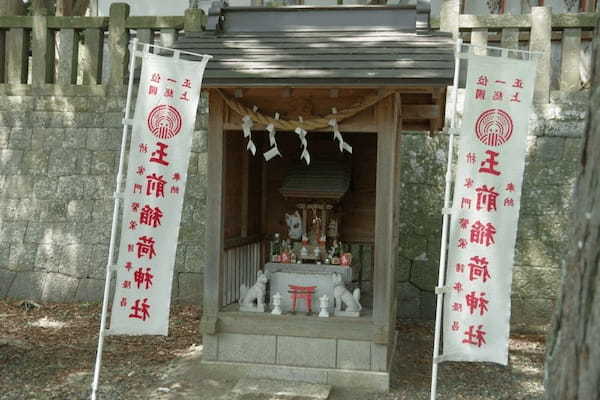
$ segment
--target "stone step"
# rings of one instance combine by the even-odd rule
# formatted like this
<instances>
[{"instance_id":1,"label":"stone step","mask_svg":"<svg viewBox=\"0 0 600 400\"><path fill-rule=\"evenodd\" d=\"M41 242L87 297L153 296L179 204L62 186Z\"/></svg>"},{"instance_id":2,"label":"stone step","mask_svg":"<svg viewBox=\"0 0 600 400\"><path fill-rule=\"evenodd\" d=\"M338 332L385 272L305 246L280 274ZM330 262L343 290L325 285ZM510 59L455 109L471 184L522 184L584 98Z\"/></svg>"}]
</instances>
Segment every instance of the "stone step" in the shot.
<instances>
[{"instance_id":1,"label":"stone step","mask_svg":"<svg viewBox=\"0 0 600 400\"><path fill-rule=\"evenodd\" d=\"M232 391L236 399L243 400L260 400L264 399L291 400L325 400L329 398L331 386L329 385L280 380L258 379L243 378L245 379L240 379Z\"/></svg>"}]
</instances>

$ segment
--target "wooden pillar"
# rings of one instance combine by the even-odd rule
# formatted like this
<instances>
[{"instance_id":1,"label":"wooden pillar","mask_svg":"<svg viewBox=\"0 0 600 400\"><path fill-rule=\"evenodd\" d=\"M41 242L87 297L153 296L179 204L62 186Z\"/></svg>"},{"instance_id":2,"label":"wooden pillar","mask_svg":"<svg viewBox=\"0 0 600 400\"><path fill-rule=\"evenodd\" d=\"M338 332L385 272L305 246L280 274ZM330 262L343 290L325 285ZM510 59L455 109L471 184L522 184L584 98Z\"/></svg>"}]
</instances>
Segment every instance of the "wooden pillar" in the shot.
<instances>
[{"instance_id":1,"label":"wooden pillar","mask_svg":"<svg viewBox=\"0 0 600 400\"><path fill-rule=\"evenodd\" d=\"M537 66L536 83L534 93L534 102L544 104L549 102L551 64L550 60L551 54L551 7L532 7L531 14L531 20L532 24L530 40L530 51L537 51L542 53L537 59Z\"/></svg>"},{"instance_id":2,"label":"wooden pillar","mask_svg":"<svg viewBox=\"0 0 600 400\"><path fill-rule=\"evenodd\" d=\"M391 269L388 275L391 284L391 295L390 314L389 318L390 322L390 332L389 330L390 343L392 343L397 312L396 274L396 270L398 263L398 249L400 241L400 200L401 192L400 188L401 172L401 164L400 160L401 148L401 134L403 121L401 113L402 107L402 101L400 93L396 93L395 98L394 111L397 116L397 131L395 135L395 143L394 148L395 154L395 158L393 186L393 209L392 243L391 264ZM393 346L389 346L388 352L393 351ZM389 353L391 358L394 355Z\"/></svg>"},{"instance_id":3,"label":"wooden pillar","mask_svg":"<svg viewBox=\"0 0 600 400\"><path fill-rule=\"evenodd\" d=\"M398 132L399 105L395 96L389 96L378 103L375 107L375 115L377 130L376 200L375 223L375 259L373 283L373 320L377 329L375 342L379 344L389 344L389 339L393 330L390 317L395 288L395 267L394 262L396 249L394 245L394 214L396 167L396 144Z\"/></svg>"},{"instance_id":4,"label":"wooden pillar","mask_svg":"<svg viewBox=\"0 0 600 400\"><path fill-rule=\"evenodd\" d=\"M128 57L128 46L129 36L126 27L126 20L129 16L130 8L128 4L120 3L114 3L110 5L109 18L109 48L111 60L110 65L110 71L109 84L114 87L118 88L124 85L124 81L126 73Z\"/></svg>"},{"instance_id":5,"label":"wooden pillar","mask_svg":"<svg viewBox=\"0 0 600 400\"><path fill-rule=\"evenodd\" d=\"M25 36L25 28L12 28L6 31L5 52L6 50L6 75L7 83L27 83L28 75L28 59Z\"/></svg>"},{"instance_id":6,"label":"wooden pillar","mask_svg":"<svg viewBox=\"0 0 600 400\"><path fill-rule=\"evenodd\" d=\"M225 137L223 127L223 120L225 104L220 95L212 90L209 95L209 113L207 147L208 158L207 163L208 176L207 197L207 213L209 217L207 223L207 262L204 274L204 314L206 318L203 324L203 333L214 333L214 326L210 326L211 318L215 318L222 302L221 301L223 282L222 270L224 250L224 204L225 154Z\"/></svg>"}]
</instances>

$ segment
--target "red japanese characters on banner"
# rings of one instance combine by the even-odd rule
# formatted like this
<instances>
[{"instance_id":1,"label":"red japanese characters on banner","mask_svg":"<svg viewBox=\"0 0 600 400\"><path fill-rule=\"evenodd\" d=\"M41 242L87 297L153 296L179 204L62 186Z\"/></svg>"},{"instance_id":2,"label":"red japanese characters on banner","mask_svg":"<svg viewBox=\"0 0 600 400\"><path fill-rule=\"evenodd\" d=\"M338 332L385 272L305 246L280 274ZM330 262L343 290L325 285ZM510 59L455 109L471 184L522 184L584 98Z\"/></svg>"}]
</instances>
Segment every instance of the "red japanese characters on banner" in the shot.
<instances>
[{"instance_id":1,"label":"red japanese characters on banner","mask_svg":"<svg viewBox=\"0 0 600 400\"><path fill-rule=\"evenodd\" d=\"M124 204L122 218L121 239L117 267L117 282L113 304L109 334L167 334L173 271L181 213L193 132L203 73L207 61L192 62L149 54L144 54L129 152L127 178L123 198Z\"/></svg>"},{"instance_id":2,"label":"red japanese characters on banner","mask_svg":"<svg viewBox=\"0 0 600 400\"><path fill-rule=\"evenodd\" d=\"M512 269L520 200L528 124L535 76L535 62L469 54L463 121L460 135L459 150L449 237L446 284L448 288L444 297L443 353L442 360L465 361L488 361L507 364Z\"/></svg>"}]
</instances>

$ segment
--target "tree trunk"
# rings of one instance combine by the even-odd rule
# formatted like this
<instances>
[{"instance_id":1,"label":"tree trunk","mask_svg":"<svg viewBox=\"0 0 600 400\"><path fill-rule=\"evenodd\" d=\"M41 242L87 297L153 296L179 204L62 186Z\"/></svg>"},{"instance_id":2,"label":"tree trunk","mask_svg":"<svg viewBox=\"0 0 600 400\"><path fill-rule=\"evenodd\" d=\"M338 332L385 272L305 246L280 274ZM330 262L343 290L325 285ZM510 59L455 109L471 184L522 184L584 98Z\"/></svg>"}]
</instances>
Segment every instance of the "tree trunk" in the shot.
<instances>
[{"instance_id":1,"label":"tree trunk","mask_svg":"<svg viewBox=\"0 0 600 400\"><path fill-rule=\"evenodd\" d=\"M600 19L596 27L594 39L592 91L591 95L588 121L585 132L584 146L581 160L582 168L576 187L573 218L574 234L570 252L564 266L560 301L554 319L553 328L549 337L546 362L545 387L547 400L572 399L589 400L600 399L600 111L600 40Z\"/></svg>"}]
</instances>

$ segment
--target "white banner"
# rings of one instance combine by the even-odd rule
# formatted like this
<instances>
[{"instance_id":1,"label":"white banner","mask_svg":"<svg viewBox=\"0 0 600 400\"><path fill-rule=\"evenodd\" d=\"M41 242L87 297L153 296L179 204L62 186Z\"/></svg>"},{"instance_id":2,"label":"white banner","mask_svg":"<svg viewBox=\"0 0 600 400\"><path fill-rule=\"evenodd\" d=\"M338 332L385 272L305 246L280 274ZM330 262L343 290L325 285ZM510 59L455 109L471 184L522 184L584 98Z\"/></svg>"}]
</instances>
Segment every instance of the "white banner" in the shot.
<instances>
[{"instance_id":1,"label":"white banner","mask_svg":"<svg viewBox=\"0 0 600 400\"><path fill-rule=\"evenodd\" d=\"M463 121L461 129L450 230L446 285L449 291L444 296L443 354L441 361L487 361L507 365L510 310L510 299L512 272L528 127L535 80L535 62L505 58L469 55Z\"/></svg>"},{"instance_id":2,"label":"white banner","mask_svg":"<svg viewBox=\"0 0 600 400\"><path fill-rule=\"evenodd\" d=\"M208 57L201 62L193 62L144 53L129 152L126 183L123 195L123 208L115 293L112 308L109 334L124 334L135 335L148 334L167 335L174 263L192 139L203 74Z\"/></svg>"}]
</instances>

